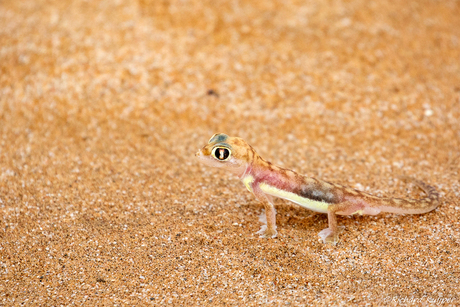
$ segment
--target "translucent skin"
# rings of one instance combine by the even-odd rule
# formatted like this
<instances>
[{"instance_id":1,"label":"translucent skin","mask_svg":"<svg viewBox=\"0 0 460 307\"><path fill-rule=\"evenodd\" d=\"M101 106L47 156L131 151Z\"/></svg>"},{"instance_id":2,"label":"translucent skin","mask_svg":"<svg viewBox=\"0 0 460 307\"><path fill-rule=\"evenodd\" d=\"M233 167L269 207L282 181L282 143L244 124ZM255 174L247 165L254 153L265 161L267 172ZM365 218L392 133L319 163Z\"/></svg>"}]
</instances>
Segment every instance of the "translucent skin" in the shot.
<instances>
[{"instance_id":1,"label":"translucent skin","mask_svg":"<svg viewBox=\"0 0 460 307\"><path fill-rule=\"evenodd\" d=\"M224 134L215 134L203 148L196 153L197 158L207 165L224 169L237 175L258 200L262 202L265 208L266 224L258 233L263 237L276 237L276 212L273 205L272 196L287 199L312 210L328 214L328 221L329 227L323 230L319 234L324 243L337 244L338 238L336 215L347 215L356 214L375 215L381 212L387 212L403 214L422 214L433 210L439 205L439 195L433 187L415 179L405 178L414 182L428 195L422 199L408 199L379 197L341 185L301 175L291 170L274 165L260 157L250 145L240 138L228 136ZM228 159L220 160L212 154L215 147L228 149L230 153Z\"/></svg>"}]
</instances>

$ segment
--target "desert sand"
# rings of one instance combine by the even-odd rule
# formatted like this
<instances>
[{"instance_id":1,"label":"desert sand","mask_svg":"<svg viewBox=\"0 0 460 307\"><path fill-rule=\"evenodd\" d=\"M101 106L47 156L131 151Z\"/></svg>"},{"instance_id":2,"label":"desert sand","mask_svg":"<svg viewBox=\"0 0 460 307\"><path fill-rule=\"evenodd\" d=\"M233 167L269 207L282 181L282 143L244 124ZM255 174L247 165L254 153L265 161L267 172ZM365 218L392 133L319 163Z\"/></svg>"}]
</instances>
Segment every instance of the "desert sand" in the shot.
<instances>
[{"instance_id":1,"label":"desert sand","mask_svg":"<svg viewBox=\"0 0 460 307\"><path fill-rule=\"evenodd\" d=\"M452 0L364 1L221 1L199 0L80 1L6 0L0 2L0 306L132 306L136 305L205 306L345 306L454 305L460 302L460 201L460 2ZM258 238L262 207L234 175L199 164L194 154L216 132L244 138L267 160L298 172L382 196L421 198L424 194L413 185L397 179L404 174L434 185L442 197L438 209L424 215L339 216L338 224L344 226L337 246L324 245L317 233L327 226L327 218L280 199L276 201L278 232L277 239Z\"/></svg>"}]
</instances>

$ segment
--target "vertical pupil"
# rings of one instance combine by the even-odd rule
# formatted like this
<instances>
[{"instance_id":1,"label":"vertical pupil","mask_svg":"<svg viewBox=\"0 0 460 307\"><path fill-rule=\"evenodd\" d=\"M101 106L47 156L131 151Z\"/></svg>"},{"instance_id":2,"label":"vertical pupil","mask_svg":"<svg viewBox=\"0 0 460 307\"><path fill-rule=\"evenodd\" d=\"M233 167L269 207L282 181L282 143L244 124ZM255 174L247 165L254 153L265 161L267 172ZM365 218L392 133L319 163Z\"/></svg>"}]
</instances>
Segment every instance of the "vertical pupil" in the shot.
<instances>
[{"instance_id":1,"label":"vertical pupil","mask_svg":"<svg viewBox=\"0 0 460 307\"><path fill-rule=\"evenodd\" d=\"M229 151L227 149L223 148L219 148L218 151L217 159L218 158L220 160L225 160L229 155Z\"/></svg>"}]
</instances>

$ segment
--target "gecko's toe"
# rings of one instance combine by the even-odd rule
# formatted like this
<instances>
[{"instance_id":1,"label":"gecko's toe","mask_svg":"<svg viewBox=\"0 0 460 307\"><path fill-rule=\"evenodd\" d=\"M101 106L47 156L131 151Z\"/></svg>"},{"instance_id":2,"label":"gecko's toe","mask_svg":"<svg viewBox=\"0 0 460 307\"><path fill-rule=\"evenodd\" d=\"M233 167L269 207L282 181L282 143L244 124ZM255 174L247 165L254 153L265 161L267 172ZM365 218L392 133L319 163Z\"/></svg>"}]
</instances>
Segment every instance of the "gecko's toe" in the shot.
<instances>
[{"instance_id":1,"label":"gecko's toe","mask_svg":"<svg viewBox=\"0 0 460 307\"><path fill-rule=\"evenodd\" d=\"M276 238L277 236L277 231L274 229L267 229L267 225L262 225L261 229L255 233L258 234L260 238Z\"/></svg>"},{"instance_id":2,"label":"gecko's toe","mask_svg":"<svg viewBox=\"0 0 460 307\"><path fill-rule=\"evenodd\" d=\"M269 238L276 238L277 236L277 231L275 230L267 234L267 231L265 235L265 236Z\"/></svg>"},{"instance_id":3,"label":"gecko's toe","mask_svg":"<svg viewBox=\"0 0 460 307\"><path fill-rule=\"evenodd\" d=\"M331 230L330 228L327 228L318 233L319 237L322 239L323 243L328 244L336 245L338 242L338 235Z\"/></svg>"},{"instance_id":4,"label":"gecko's toe","mask_svg":"<svg viewBox=\"0 0 460 307\"><path fill-rule=\"evenodd\" d=\"M262 225L261 229L254 234L257 234L261 236L259 237L263 237L267 228L267 225Z\"/></svg>"},{"instance_id":5,"label":"gecko's toe","mask_svg":"<svg viewBox=\"0 0 460 307\"><path fill-rule=\"evenodd\" d=\"M324 229L318 233L319 237L323 240L323 243L326 243L326 239L332 232L333 231L328 228Z\"/></svg>"}]
</instances>

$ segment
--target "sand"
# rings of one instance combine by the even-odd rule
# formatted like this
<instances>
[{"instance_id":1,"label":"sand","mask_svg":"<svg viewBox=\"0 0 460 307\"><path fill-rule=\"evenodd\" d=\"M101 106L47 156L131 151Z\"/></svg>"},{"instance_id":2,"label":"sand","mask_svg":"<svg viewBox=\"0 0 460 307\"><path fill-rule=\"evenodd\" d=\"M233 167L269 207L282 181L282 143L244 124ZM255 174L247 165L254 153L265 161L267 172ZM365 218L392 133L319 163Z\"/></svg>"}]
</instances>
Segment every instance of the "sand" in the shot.
<instances>
[{"instance_id":1,"label":"sand","mask_svg":"<svg viewBox=\"0 0 460 307\"><path fill-rule=\"evenodd\" d=\"M131 306L135 305L214 306L341 306L454 305L460 302L460 221L460 5L458 1L219 1L56 1L0 1L0 305L5 306ZM317 234L327 225L326 215L317 214L280 199L276 201L279 238L262 240L257 234L262 207L233 175L199 164L193 155L217 131L244 138L267 160L305 174L383 196L424 197L416 187L396 179L404 174L434 185L442 196L439 208L424 215L394 215L340 217L338 223L344 227L337 246L322 245Z\"/></svg>"}]
</instances>

